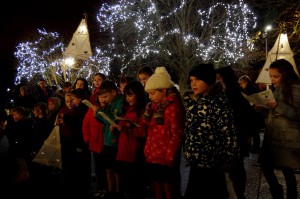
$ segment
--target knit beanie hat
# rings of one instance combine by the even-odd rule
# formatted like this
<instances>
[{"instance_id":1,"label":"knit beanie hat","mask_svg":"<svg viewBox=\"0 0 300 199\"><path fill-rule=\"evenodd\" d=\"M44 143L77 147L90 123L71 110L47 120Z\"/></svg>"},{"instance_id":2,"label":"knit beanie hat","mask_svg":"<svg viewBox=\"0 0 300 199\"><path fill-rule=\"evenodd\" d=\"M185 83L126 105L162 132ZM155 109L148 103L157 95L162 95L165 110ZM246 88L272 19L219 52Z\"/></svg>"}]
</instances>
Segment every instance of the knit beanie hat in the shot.
<instances>
[{"instance_id":1,"label":"knit beanie hat","mask_svg":"<svg viewBox=\"0 0 300 199\"><path fill-rule=\"evenodd\" d=\"M216 80L216 70L214 68L213 64L200 64L195 66L190 70L189 75L189 77L192 76L197 78L203 81L209 86L215 84Z\"/></svg>"},{"instance_id":2,"label":"knit beanie hat","mask_svg":"<svg viewBox=\"0 0 300 199\"><path fill-rule=\"evenodd\" d=\"M156 89L170 88L174 86L174 82L172 81L170 76L165 67L158 67L155 69L155 73L147 80L145 87L145 91L148 92L149 90Z\"/></svg>"},{"instance_id":3,"label":"knit beanie hat","mask_svg":"<svg viewBox=\"0 0 300 199\"><path fill-rule=\"evenodd\" d=\"M60 108L61 104L61 100L57 97L49 97L48 100L48 102L50 102L54 103L54 110L58 110Z\"/></svg>"}]
</instances>

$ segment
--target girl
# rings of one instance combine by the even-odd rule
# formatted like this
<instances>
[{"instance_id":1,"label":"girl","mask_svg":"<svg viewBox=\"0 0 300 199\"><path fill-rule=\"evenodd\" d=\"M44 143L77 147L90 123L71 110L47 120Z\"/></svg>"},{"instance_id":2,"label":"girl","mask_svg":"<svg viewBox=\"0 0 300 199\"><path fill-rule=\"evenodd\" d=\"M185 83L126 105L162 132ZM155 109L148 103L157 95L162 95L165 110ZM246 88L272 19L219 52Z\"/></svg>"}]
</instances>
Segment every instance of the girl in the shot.
<instances>
[{"instance_id":1,"label":"girl","mask_svg":"<svg viewBox=\"0 0 300 199\"><path fill-rule=\"evenodd\" d=\"M129 76L122 75L120 78L119 83L118 81L118 86L120 93L120 94L124 95L124 89L125 87L129 82L134 80L134 78Z\"/></svg>"},{"instance_id":2,"label":"girl","mask_svg":"<svg viewBox=\"0 0 300 199\"><path fill-rule=\"evenodd\" d=\"M85 142L84 142L82 129L82 125L84 117L88 110L88 107L82 103L82 100L86 99L86 93L83 89L79 88L71 91L71 96L74 106L72 112L65 113L63 116L63 121L65 125L69 125L73 136L74 142L76 149L76 160L73 164L73 169L76 181L73 182L74 187L72 188L79 192L82 196L87 197L89 193L88 194L91 184L91 158L90 160L91 155Z\"/></svg>"},{"instance_id":3,"label":"girl","mask_svg":"<svg viewBox=\"0 0 300 199\"><path fill-rule=\"evenodd\" d=\"M138 71L137 77L138 75L138 79L143 85L144 87L146 83L150 76L153 75L153 71L151 67L147 66L146 66L142 68ZM146 93L146 98L147 102L150 102L149 95L148 97L148 93Z\"/></svg>"},{"instance_id":4,"label":"girl","mask_svg":"<svg viewBox=\"0 0 300 199\"><path fill-rule=\"evenodd\" d=\"M249 103L242 95L239 87L237 78L234 70L230 66L226 66L217 70L217 81L224 85L223 89L230 104L233 110L233 114L236 125L239 135L239 142L241 155L237 160L236 164L229 169L229 175L232 181L234 190L238 199L243 199L245 198L244 194L246 189L247 179L246 172L244 164L244 157L249 157L249 153L250 149L251 141L253 137L259 137L259 129L260 129L257 125L259 122L259 118L254 109ZM260 145L260 140L258 140L258 149Z\"/></svg>"},{"instance_id":5,"label":"girl","mask_svg":"<svg viewBox=\"0 0 300 199\"><path fill-rule=\"evenodd\" d=\"M250 95L256 93L260 92L259 91L259 90L252 82L249 76L245 75L242 75L238 80L239 85L243 93L247 94L245 95Z\"/></svg>"},{"instance_id":6,"label":"girl","mask_svg":"<svg viewBox=\"0 0 300 199\"><path fill-rule=\"evenodd\" d=\"M103 123L97 121L94 116L94 112L92 108L90 108L84 118L82 126L83 137L85 142L88 146L93 158L92 163L94 164L96 181L96 190L95 197L103 196L107 190L106 185L106 181L105 168L103 162L102 152L103 146ZM94 89L90 97L90 100L92 104L99 107L100 105L101 109L105 109L105 104L100 102L101 98L98 100L98 90L102 83L106 78L105 74L99 73L95 73L93 80Z\"/></svg>"},{"instance_id":7,"label":"girl","mask_svg":"<svg viewBox=\"0 0 300 199\"><path fill-rule=\"evenodd\" d=\"M88 82L85 78L82 77L78 77L75 82L74 85L74 89L78 89L78 88L83 90L85 91L86 99L89 99L91 94L89 87Z\"/></svg>"},{"instance_id":8,"label":"girl","mask_svg":"<svg viewBox=\"0 0 300 199\"><path fill-rule=\"evenodd\" d=\"M152 180L155 194L155 199L160 199L164 198L168 199L172 199L180 197L178 194L180 177L180 162L181 148L183 139L184 121L185 112L180 93L178 91L171 79L165 67L157 67L154 74L148 79L145 86L145 90L149 95L150 102L148 104L145 112L143 116L148 128L148 135L145 146L144 152L149 171L150 176Z\"/></svg>"},{"instance_id":9,"label":"girl","mask_svg":"<svg viewBox=\"0 0 300 199\"><path fill-rule=\"evenodd\" d=\"M73 192L74 186L71 184L76 182L76 173L77 171L74 166L74 162L76 161L77 150L75 137L74 132L72 129L73 126L71 122L64 122L63 118L65 114L67 118L68 117L72 116L74 114L73 105L74 107L71 93L66 93L63 100L65 104L60 108L58 115L57 125L59 125L60 136L61 148L62 170L62 173L64 177L64 178L62 186L62 194L67 194L69 197L71 192Z\"/></svg>"},{"instance_id":10,"label":"girl","mask_svg":"<svg viewBox=\"0 0 300 199\"><path fill-rule=\"evenodd\" d=\"M122 120L119 122L117 127L120 132L119 143L118 141L117 164L118 170L120 177L120 186L124 188L129 196L134 199L142 199L145 186L143 183L144 180L143 175L143 169L144 157L143 153L147 130L145 124L142 124L142 115L143 115L146 103L146 98L144 88L142 84L138 81L130 81L124 88L124 96L126 97L126 101L124 104L125 113L123 118L127 120Z\"/></svg>"},{"instance_id":11,"label":"girl","mask_svg":"<svg viewBox=\"0 0 300 199\"><path fill-rule=\"evenodd\" d=\"M98 90L104 80L106 80L106 75L102 73L96 73L93 78L93 86L94 88L92 92L90 97L90 101L92 104L96 104L98 100L97 96Z\"/></svg>"},{"instance_id":12,"label":"girl","mask_svg":"<svg viewBox=\"0 0 300 199\"><path fill-rule=\"evenodd\" d=\"M146 83L149 78L153 73L153 71L151 67L147 66L146 66L142 68L138 71L137 77L138 75L138 78L143 85L145 86Z\"/></svg>"},{"instance_id":13,"label":"girl","mask_svg":"<svg viewBox=\"0 0 300 199\"><path fill-rule=\"evenodd\" d=\"M47 117L49 121L49 122L53 124L53 128L56 121L59 110L61 107L61 102L60 98L56 97L49 97L47 101L48 108L47 111Z\"/></svg>"},{"instance_id":14,"label":"girl","mask_svg":"<svg viewBox=\"0 0 300 199\"><path fill-rule=\"evenodd\" d=\"M299 78L296 74L291 64L287 60L281 59L272 63L269 68L269 73L272 83L271 87L276 101L271 101L267 103L269 107L265 134L262 147L261 160L262 170L270 188L271 194L274 199L283 199L284 197L283 186L279 183L273 169L280 169L285 177L287 188L287 198L292 199L297 199L298 192L297 191L297 183L294 171L296 169L300 169L300 122L300 85Z\"/></svg>"}]
</instances>

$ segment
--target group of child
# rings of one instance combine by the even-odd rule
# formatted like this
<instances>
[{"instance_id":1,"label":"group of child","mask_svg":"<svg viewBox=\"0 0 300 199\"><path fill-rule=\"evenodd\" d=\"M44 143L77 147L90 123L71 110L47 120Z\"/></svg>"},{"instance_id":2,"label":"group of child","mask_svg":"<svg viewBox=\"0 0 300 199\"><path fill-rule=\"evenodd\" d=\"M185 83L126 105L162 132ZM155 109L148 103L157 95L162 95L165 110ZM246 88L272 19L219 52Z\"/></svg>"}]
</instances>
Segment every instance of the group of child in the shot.
<instances>
[{"instance_id":1,"label":"group of child","mask_svg":"<svg viewBox=\"0 0 300 199\"><path fill-rule=\"evenodd\" d=\"M35 143L35 151L42 146L41 140L45 139L53 127L54 123L60 127L60 134L63 182L62 190L70 196L78 196L87 197L91 184L92 163L94 168L97 186L95 197L110 199L126 198L139 199L146 198L149 191L155 199L177 199L182 198L180 165L182 152L187 166L191 168L184 198L191 199L207 196L211 198L226 199L228 194L224 172L229 172L238 198L245 198L246 175L242 160L245 155L241 149L247 145L248 138L254 136L246 134L250 129L254 130L247 122L243 124L242 117L246 120L246 104L241 111L237 104L241 104L240 93L236 86L238 81L231 78L229 74L233 72L227 68L217 71L212 64L200 64L192 67L188 75L188 85L190 89L182 96L165 67L157 67L154 72L149 66L140 69L137 76L140 81L127 79L120 91L116 83L107 79L105 75L101 73L93 74L93 92L88 91L88 82L83 78L77 80L75 89L64 93L63 106L59 105L59 98L55 97L48 98L48 106L41 102L35 105L33 111L35 118L40 118L34 123L36 134L40 141ZM15 108L11 110L12 118L17 121L22 110ZM10 133L32 128L24 122ZM30 158L19 153L24 151L16 149L15 157ZM32 148L32 142L24 143L23 149ZM50 120L52 125L47 127L48 131L39 129L48 125ZM48 116L47 125L43 124L47 110ZM14 139L13 134L7 134L10 141ZM14 143L20 143L17 139Z\"/></svg>"}]
</instances>

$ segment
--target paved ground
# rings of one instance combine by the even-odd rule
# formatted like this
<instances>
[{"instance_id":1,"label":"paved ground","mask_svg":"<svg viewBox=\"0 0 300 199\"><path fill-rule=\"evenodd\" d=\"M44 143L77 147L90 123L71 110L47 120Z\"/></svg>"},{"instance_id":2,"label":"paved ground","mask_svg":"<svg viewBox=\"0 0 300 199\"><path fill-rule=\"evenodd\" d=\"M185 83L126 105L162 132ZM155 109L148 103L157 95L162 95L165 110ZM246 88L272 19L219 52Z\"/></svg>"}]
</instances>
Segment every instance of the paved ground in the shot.
<instances>
[{"instance_id":1,"label":"paved ground","mask_svg":"<svg viewBox=\"0 0 300 199\"><path fill-rule=\"evenodd\" d=\"M260 166L257 162L257 155L253 154L250 154L250 157L245 159L245 165L247 172L247 178L248 176L247 182L246 193L245 195L247 199L272 199L271 194L270 196L269 188L264 177L262 173L261 174ZM188 178L189 169L183 166L182 169L182 187L184 193L186 186ZM284 178L280 171L276 171L276 173L280 182L282 182L282 184L285 188L285 186ZM298 187L298 191L300 194L300 174L297 174ZM235 195L231 195L230 199L236 199ZM300 199L300 195L298 198Z\"/></svg>"},{"instance_id":2,"label":"paved ground","mask_svg":"<svg viewBox=\"0 0 300 199\"><path fill-rule=\"evenodd\" d=\"M258 155L256 154L250 154L250 156L246 158L245 159L245 166L247 173L247 181L246 194L245 192L246 199L272 199L271 195L270 194L268 185L262 173L261 172L260 166L257 162ZM189 170L188 168L184 167L184 158L182 161L182 165L181 169L182 173L182 191L184 192L186 187L188 178ZM279 180L284 187L285 189L285 183L284 178L281 172L276 170L276 174ZM296 177L297 177L299 198L300 199L300 172L297 172ZM231 195L230 199L236 199L235 195ZM261 134L261 138L263 138L263 134Z\"/></svg>"}]
</instances>

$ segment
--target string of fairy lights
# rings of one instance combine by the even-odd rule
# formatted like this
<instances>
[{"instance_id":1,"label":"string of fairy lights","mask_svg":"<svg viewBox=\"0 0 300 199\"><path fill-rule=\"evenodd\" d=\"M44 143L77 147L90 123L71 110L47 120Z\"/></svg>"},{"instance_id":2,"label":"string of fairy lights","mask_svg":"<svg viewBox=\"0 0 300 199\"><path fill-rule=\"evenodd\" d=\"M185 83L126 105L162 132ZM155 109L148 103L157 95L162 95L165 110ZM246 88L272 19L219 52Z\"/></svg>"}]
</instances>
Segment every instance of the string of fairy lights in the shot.
<instances>
[{"instance_id":1,"label":"string of fairy lights","mask_svg":"<svg viewBox=\"0 0 300 199\"><path fill-rule=\"evenodd\" d=\"M250 32L256 28L256 17L243 0L238 0L234 3L226 3L218 2L202 8L196 6L201 5L202 1L176 0L161 1L147 0L120 0L116 3L103 3L99 9L96 18L98 22L100 32L109 32L110 38L109 42L105 46L97 47L94 51L95 55L91 56L89 60L83 62L83 65L77 71L77 75L83 75L88 78L93 74L95 70L99 71L99 65L102 73L108 74L110 65L113 59L117 59L122 65L121 70L124 70L137 60L146 58L150 56L159 56L163 54L170 57L170 59L174 59L173 54L182 49L169 49L170 45L177 45L179 41L187 49L192 49L198 60L218 62L222 62L235 63L244 57L244 49L253 50L254 46L250 38ZM64 43L59 42L59 34L42 30L38 30L40 38L34 42L26 42L18 44L15 56L19 62L15 83L18 84L24 78L29 80L38 74L43 74L49 81L53 80L52 75L56 76L57 81L63 81L61 65L63 61L63 54L65 47ZM195 4L196 10L194 15L185 12L191 8L191 2ZM50 45L40 45L43 43L49 43ZM189 16L185 20L182 16ZM163 2L167 2L168 6L164 5ZM187 29L193 25L194 28ZM177 59L184 59L184 57L180 57Z\"/></svg>"}]
</instances>

